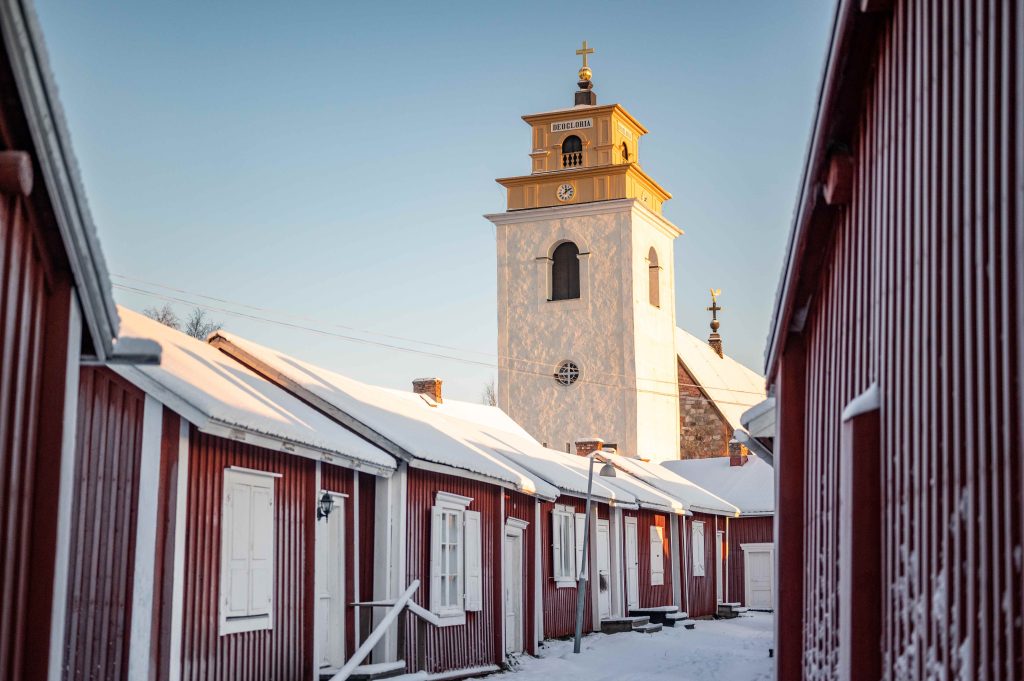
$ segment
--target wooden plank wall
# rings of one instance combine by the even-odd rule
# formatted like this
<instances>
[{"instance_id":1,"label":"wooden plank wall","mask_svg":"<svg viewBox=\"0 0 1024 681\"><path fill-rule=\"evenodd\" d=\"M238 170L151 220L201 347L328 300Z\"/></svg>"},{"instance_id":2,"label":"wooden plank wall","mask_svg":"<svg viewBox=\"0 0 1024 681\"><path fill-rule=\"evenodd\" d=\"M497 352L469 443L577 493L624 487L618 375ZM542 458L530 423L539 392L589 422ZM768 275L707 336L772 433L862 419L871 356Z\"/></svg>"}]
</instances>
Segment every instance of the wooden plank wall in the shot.
<instances>
[{"instance_id":1,"label":"wooden plank wall","mask_svg":"<svg viewBox=\"0 0 1024 681\"><path fill-rule=\"evenodd\" d=\"M111 680L127 679L135 556L136 508L138 501L145 394L106 368L83 368L80 373L74 488L68 498L72 505L66 619L64 637L64 679Z\"/></svg>"},{"instance_id":2,"label":"wooden plank wall","mask_svg":"<svg viewBox=\"0 0 1024 681\"><path fill-rule=\"evenodd\" d=\"M1020 679L1022 642L1020 372L1021 316L1021 144L1022 5L992 0L937 2L897 1L882 31L851 151L857 163L851 205L837 210L828 232L834 235L821 272L807 326L805 505L805 551L802 674L807 679L834 679L838 657L838 462L842 409L874 381L881 389L883 513L883 674L886 679L957 678L1003 680Z\"/></svg>"}]
</instances>

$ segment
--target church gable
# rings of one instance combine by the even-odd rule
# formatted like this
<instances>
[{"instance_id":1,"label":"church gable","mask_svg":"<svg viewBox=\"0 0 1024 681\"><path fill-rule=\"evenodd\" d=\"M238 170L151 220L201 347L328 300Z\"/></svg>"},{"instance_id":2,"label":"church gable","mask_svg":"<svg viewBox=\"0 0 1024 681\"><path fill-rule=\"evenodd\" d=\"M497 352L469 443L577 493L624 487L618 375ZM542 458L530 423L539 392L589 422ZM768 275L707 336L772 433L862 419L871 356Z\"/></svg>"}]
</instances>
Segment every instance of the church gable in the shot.
<instances>
[{"instance_id":1,"label":"church gable","mask_svg":"<svg viewBox=\"0 0 1024 681\"><path fill-rule=\"evenodd\" d=\"M728 443L732 435L730 427L718 409L701 388L697 381L680 359L678 363L678 382L680 409L680 459L693 459L728 456Z\"/></svg>"}]
</instances>

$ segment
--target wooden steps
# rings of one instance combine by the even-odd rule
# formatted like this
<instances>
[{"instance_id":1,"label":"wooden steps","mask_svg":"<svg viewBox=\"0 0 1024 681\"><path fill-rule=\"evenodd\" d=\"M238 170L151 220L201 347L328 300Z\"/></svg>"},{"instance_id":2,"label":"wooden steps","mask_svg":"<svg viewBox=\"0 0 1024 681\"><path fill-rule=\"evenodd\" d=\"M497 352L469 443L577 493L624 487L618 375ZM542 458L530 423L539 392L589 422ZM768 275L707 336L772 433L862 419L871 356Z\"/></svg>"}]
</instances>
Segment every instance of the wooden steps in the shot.
<instances>
[{"instance_id":1,"label":"wooden steps","mask_svg":"<svg viewBox=\"0 0 1024 681\"><path fill-rule=\"evenodd\" d=\"M689 619L688 613L684 612L665 613L663 625L673 627L678 623Z\"/></svg>"},{"instance_id":2,"label":"wooden steps","mask_svg":"<svg viewBox=\"0 0 1024 681\"><path fill-rule=\"evenodd\" d=\"M355 668L349 679L353 681L375 681L381 679L398 679L406 675L406 664L404 660L400 661L361 665ZM338 669L320 669L320 681L329 681L337 673Z\"/></svg>"},{"instance_id":3,"label":"wooden steps","mask_svg":"<svg viewBox=\"0 0 1024 681\"><path fill-rule=\"evenodd\" d=\"M633 632L649 634L656 633L662 631L663 625L659 623L648 623L633 628Z\"/></svg>"},{"instance_id":4,"label":"wooden steps","mask_svg":"<svg viewBox=\"0 0 1024 681\"><path fill-rule=\"evenodd\" d=\"M666 605L664 606L659 606L639 608L632 608L628 611L630 616L646 616L650 618L650 622L655 624L666 625L666 616L678 612L678 607L673 605Z\"/></svg>"},{"instance_id":5,"label":"wooden steps","mask_svg":"<svg viewBox=\"0 0 1024 681\"><path fill-rule=\"evenodd\" d=\"M717 609L716 618L721 619L729 619L734 618L749 610L738 603L719 603Z\"/></svg>"},{"instance_id":6,"label":"wooden steps","mask_svg":"<svg viewBox=\"0 0 1024 681\"><path fill-rule=\"evenodd\" d=\"M650 618L645 616L632 616L628 617L623 617L609 618L601 621L601 629L602 633L610 634L626 632L636 630L637 627L646 625L650 623Z\"/></svg>"}]
</instances>

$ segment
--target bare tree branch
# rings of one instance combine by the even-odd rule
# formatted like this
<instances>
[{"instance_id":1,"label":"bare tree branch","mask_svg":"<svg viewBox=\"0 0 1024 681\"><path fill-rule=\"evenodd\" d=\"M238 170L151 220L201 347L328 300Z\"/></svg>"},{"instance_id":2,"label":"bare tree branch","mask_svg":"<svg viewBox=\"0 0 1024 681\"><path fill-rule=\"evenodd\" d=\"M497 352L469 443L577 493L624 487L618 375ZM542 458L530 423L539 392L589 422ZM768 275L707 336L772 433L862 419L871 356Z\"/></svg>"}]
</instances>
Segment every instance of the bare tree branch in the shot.
<instances>
[{"instance_id":1,"label":"bare tree branch","mask_svg":"<svg viewBox=\"0 0 1024 681\"><path fill-rule=\"evenodd\" d=\"M164 303L162 307L149 307L143 310L144 315L158 322L176 330L180 330L181 328L179 319L174 311L173 307L168 303Z\"/></svg>"},{"instance_id":2,"label":"bare tree branch","mask_svg":"<svg viewBox=\"0 0 1024 681\"><path fill-rule=\"evenodd\" d=\"M496 406L497 403L496 398L496 391L494 379L492 378L484 385L481 396L481 402L485 405L492 406Z\"/></svg>"},{"instance_id":3,"label":"bare tree branch","mask_svg":"<svg viewBox=\"0 0 1024 681\"><path fill-rule=\"evenodd\" d=\"M182 329L183 332L199 340L205 341L209 334L219 330L223 325L219 322L215 322L208 318L205 310L196 306L191 312L186 320Z\"/></svg>"}]
</instances>

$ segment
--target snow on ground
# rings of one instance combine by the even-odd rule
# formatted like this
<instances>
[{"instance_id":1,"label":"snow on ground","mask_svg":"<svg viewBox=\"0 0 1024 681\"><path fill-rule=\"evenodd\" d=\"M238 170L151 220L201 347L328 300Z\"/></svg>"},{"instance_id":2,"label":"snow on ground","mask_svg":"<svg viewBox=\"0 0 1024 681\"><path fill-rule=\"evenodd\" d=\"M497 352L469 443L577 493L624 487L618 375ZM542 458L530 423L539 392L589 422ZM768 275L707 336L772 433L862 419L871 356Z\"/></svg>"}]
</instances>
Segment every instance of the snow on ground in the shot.
<instances>
[{"instance_id":1,"label":"snow on ground","mask_svg":"<svg viewBox=\"0 0 1024 681\"><path fill-rule=\"evenodd\" d=\"M611 635L595 634L583 638L583 651L578 656L572 653L572 641L547 641L540 651L540 659L524 655L513 671L488 677L494 681L769 681L774 678L774 660L769 657L769 650L773 645L773 614L748 613L732 620L698 620L695 629L667 628L654 634L624 633Z\"/></svg>"}]
</instances>

